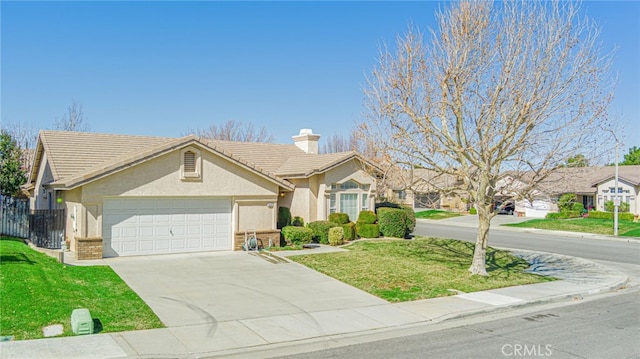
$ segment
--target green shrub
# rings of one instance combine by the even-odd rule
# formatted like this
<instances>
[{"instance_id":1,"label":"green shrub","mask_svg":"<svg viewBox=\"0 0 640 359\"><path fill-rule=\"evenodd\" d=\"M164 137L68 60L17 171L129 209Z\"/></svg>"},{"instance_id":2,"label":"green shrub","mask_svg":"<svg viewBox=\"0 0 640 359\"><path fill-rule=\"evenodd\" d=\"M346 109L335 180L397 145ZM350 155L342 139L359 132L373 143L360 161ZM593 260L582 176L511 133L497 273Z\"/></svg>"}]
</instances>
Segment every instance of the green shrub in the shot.
<instances>
[{"instance_id":1,"label":"green shrub","mask_svg":"<svg viewBox=\"0 0 640 359\"><path fill-rule=\"evenodd\" d=\"M582 212L583 212L584 208L583 204L578 202L573 203L571 210L573 211Z\"/></svg>"},{"instance_id":2,"label":"green shrub","mask_svg":"<svg viewBox=\"0 0 640 359\"><path fill-rule=\"evenodd\" d=\"M287 207L279 207L278 209L277 228L280 229L291 225L291 216L290 209Z\"/></svg>"},{"instance_id":3,"label":"green shrub","mask_svg":"<svg viewBox=\"0 0 640 359\"><path fill-rule=\"evenodd\" d=\"M634 214L629 212L624 212L626 213L619 213L619 220L628 221L633 221L634 219Z\"/></svg>"},{"instance_id":4,"label":"green shrub","mask_svg":"<svg viewBox=\"0 0 640 359\"><path fill-rule=\"evenodd\" d=\"M405 210L398 208L389 208L386 207L378 209L378 222L380 231L384 237L404 238L408 233L408 224L409 220Z\"/></svg>"},{"instance_id":5,"label":"green shrub","mask_svg":"<svg viewBox=\"0 0 640 359\"><path fill-rule=\"evenodd\" d=\"M292 226L303 227L304 227L304 220L302 217L296 216L292 218L291 224Z\"/></svg>"},{"instance_id":6,"label":"green shrub","mask_svg":"<svg viewBox=\"0 0 640 359\"><path fill-rule=\"evenodd\" d=\"M404 206L400 207L404 210L407 215L407 223L406 221L407 227L407 235L413 232L415 228L416 224L416 217L415 212L412 208Z\"/></svg>"},{"instance_id":7,"label":"green shrub","mask_svg":"<svg viewBox=\"0 0 640 359\"><path fill-rule=\"evenodd\" d=\"M338 227L337 223L326 221L315 221L311 222L307 225L313 232L313 239L318 242L324 244L328 244L328 237L329 229L334 227Z\"/></svg>"},{"instance_id":8,"label":"green shrub","mask_svg":"<svg viewBox=\"0 0 640 359\"><path fill-rule=\"evenodd\" d=\"M356 225L356 229L358 237L365 238L377 238L380 236L380 232L379 225L377 224L372 224L360 222L359 221Z\"/></svg>"},{"instance_id":9,"label":"green shrub","mask_svg":"<svg viewBox=\"0 0 640 359\"><path fill-rule=\"evenodd\" d=\"M567 193L562 195L561 195L558 200L558 206L560 210L560 211L571 210L573 205L576 201L577 197L575 193Z\"/></svg>"},{"instance_id":10,"label":"green shrub","mask_svg":"<svg viewBox=\"0 0 640 359\"><path fill-rule=\"evenodd\" d=\"M356 223L352 222L348 222L350 223L344 224L342 226L344 233L344 240L349 241L354 240L356 237Z\"/></svg>"},{"instance_id":11,"label":"green shrub","mask_svg":"<svg viewBox=\"0 0 640 359\"><path fill-rule=\"evenodd\" d=\"M303 244L310 243L313 238L313 232L310 228L294 226L287 226L282 228L281 232L285 239L288 243L297 244Z\"/></svg>"},{"instance_id":12,"label":"green shrub","mask_svg":"<svg viewBox=\"0 0 640 359\"><path fill-rule=\"evenodd\" d=\"M545 217L547 219L565 219L567 218L565 214L560 212L550 212L552 213L547 213Z\"/></svg>"},{"instance_id":13,"label":"green shrub","mask_svg":"<svg viewBox=\"0 0 640 359\"><path fill-rule=\"evenodd\" d=\"M558 213L549 213L544 217L547 219L564 219L577 218L582 217L582 211L569 211L565 210Z\"/></svg>"},{"instance_id":14,"label":"green shrub","mask_svg":"<svg viewBox=\"0 0 640 359\"><path fill-rule=\"evenodd\" d=\"M329 216L328 221L333 222L341 225L349 223L350 221L348 214L344 213L331 213Z\"/></svg>"},{"instance_id":15,"label":"green shrub","mask_svg":"<svg viewBox=\"0 0 640 359\"><path fill-rule=\"evenodd\" d=\"M614 202L612 201L609 201L605 202L604 207L606 212L614 212L615 208ZM621 202L618 208L619 213L620 212L628 212L629 210L629 205L625 202Z\"/></svg>"},{"instance_id":16,"label":"green shrub","mask_svg":"<svg viewBox=\"0 0 640 359\"><path fill-rule=\"evenodd\" d=\"M615 213L610 212L592 211L590 212L589 213L589 218L602 219L608 219L613 220L614 214ZM628 221L632 221L634 216L633 214L628 212L623 212L625 213L619 213L618 219L621 220Z\"/></svg>"},{"instance_id":17,"label":"green shrub","mask_svg":"<svg viewBox=\"0 0 640 359\"><path fill-rule=\"evenodd\" d=\"M469 214L472 215L476 215L477 213L477 209L475 207L471 207L469 210Z\"/></svg>"},{"instance_id":18,"label":"green shrub","mask_svg":"<svg viewBox=\"0 0 640 359\"><path fill-rule=\"evenodd\" d=\"M564 213L567 219L568 218L577 218L582 217L582 211L564 211L561 213Z\"/></svg>"},{"instance_id":19,"label":"green shrub","mask_svg":"<svg viewBox=\"0 0 640 359\"><path fill-rule=\"evenodd\" d=\"M344 241L344 231L342 227L334 227L329 229L328 236L328 243L333 246L343 245Z\"/></svg>"},{"instance_id":20,"label":"green shrub","mask_svg":"<svg viewBox=\"0 0 640 359\"><path fill-rule=\"evenodd\" d=\"M366 210L360 212L358 218L357 222L359 223L368 224L372 224L376 223L377 217L375 213L376 212Z\"/></svg>"}]
</instances>

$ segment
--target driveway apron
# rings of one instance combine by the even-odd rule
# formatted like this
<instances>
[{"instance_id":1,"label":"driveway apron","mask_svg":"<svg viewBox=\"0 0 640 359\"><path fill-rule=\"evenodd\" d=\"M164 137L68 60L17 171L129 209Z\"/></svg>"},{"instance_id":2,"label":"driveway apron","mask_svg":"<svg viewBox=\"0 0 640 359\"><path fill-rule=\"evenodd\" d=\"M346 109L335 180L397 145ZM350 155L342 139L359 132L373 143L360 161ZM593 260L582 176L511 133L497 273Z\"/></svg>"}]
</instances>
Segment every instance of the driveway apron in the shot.
<instances>
[{"instance_id":1,"label":"driveway apron","mask_svg":"<svg viewBox=\"0 0 640 359\"><path fill-rule=\"evenodd\" d=\"M214 252L206 253L180 254L113 258L106 261L113 269L151 308L167 327L177 327L294 314L380 305L388 302L293 262L273 263L245 252Z\"/></svg>"}]
</instances>

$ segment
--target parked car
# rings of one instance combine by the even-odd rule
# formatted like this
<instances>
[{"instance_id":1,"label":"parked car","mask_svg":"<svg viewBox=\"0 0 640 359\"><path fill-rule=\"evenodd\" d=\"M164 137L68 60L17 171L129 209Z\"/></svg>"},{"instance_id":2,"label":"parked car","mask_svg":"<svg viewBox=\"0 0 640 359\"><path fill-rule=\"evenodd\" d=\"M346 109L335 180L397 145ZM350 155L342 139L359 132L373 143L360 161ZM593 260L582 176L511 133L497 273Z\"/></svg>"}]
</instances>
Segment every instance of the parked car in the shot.
<instances>
[{"instance_id":1,"label":"parked car","mask_svg":"<svg viewBox=\"0 0 640 359\"><path fill-rule=\"evenodd\" d=\"M495 207L495 211L497 211L497 214L504 214L513 215L514 211L515 211L515 207L514 203L510 202L498 202Z\"/></svg>"}]
</instances>

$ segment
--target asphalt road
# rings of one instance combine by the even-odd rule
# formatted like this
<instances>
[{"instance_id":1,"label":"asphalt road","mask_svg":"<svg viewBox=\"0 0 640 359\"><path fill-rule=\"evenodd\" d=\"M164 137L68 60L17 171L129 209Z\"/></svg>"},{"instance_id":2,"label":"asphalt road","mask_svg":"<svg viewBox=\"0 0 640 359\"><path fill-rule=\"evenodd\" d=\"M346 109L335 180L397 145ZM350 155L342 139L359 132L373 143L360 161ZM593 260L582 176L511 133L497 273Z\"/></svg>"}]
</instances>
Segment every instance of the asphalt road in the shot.
<instances>
[{"instance_id":1,"label":"asphalt road","mask_svg":"<svg viewBox=\"0 0 640 359\"><path fill-rule=\"evenodd\" d=\"M447 329L358 344L283 357L292 359L339 358L500 358L529 358L538 357L561 358L640 358L640 306L638 306L638 291L623 294L605 296L572 305L549 306L542 310L520 310L524 314L476 323L464 324L465 320L458 320L459 326Z\"/></svg>"},{"instance_id":2,"label":"asphalt road","mask_svg":"<svg viewBox=\"0 0 640 359\"><path fill-rule=\"evenodd\" d=\"M640 265L640 240L636 239L608 240L564 236L548 234L531 233L501 229L499 225L492 224L489 235L489 246L495 247L549 252L597 260ZM445 221L441 223L432 221L426 222L418 221L414 231L414 235L450 238L475 242L476 238L476 228L470 227L448 225Z\"/></svg>"}]
</instances>

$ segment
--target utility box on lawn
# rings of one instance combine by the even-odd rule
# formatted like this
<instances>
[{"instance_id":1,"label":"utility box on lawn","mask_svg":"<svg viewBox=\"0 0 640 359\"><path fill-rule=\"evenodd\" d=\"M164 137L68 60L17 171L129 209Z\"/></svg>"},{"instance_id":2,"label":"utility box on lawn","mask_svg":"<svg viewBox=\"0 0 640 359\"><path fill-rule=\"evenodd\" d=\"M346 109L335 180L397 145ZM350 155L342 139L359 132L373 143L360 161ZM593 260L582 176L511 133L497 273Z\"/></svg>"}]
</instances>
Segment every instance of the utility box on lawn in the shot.
<instances>
[{"instance_id":1,"label":"utility box on lawn","mask_svg":"<svg viewBox=\"0 0 640 359\"><path fill-rule=\"evenodd\" d=\"M84 334L93 334L94 329L94 325L93 320L88 309L84 308L79 309L73 309L71 316L71 325L73 333L77 335Z\"/></svg>"}]
</instances>

